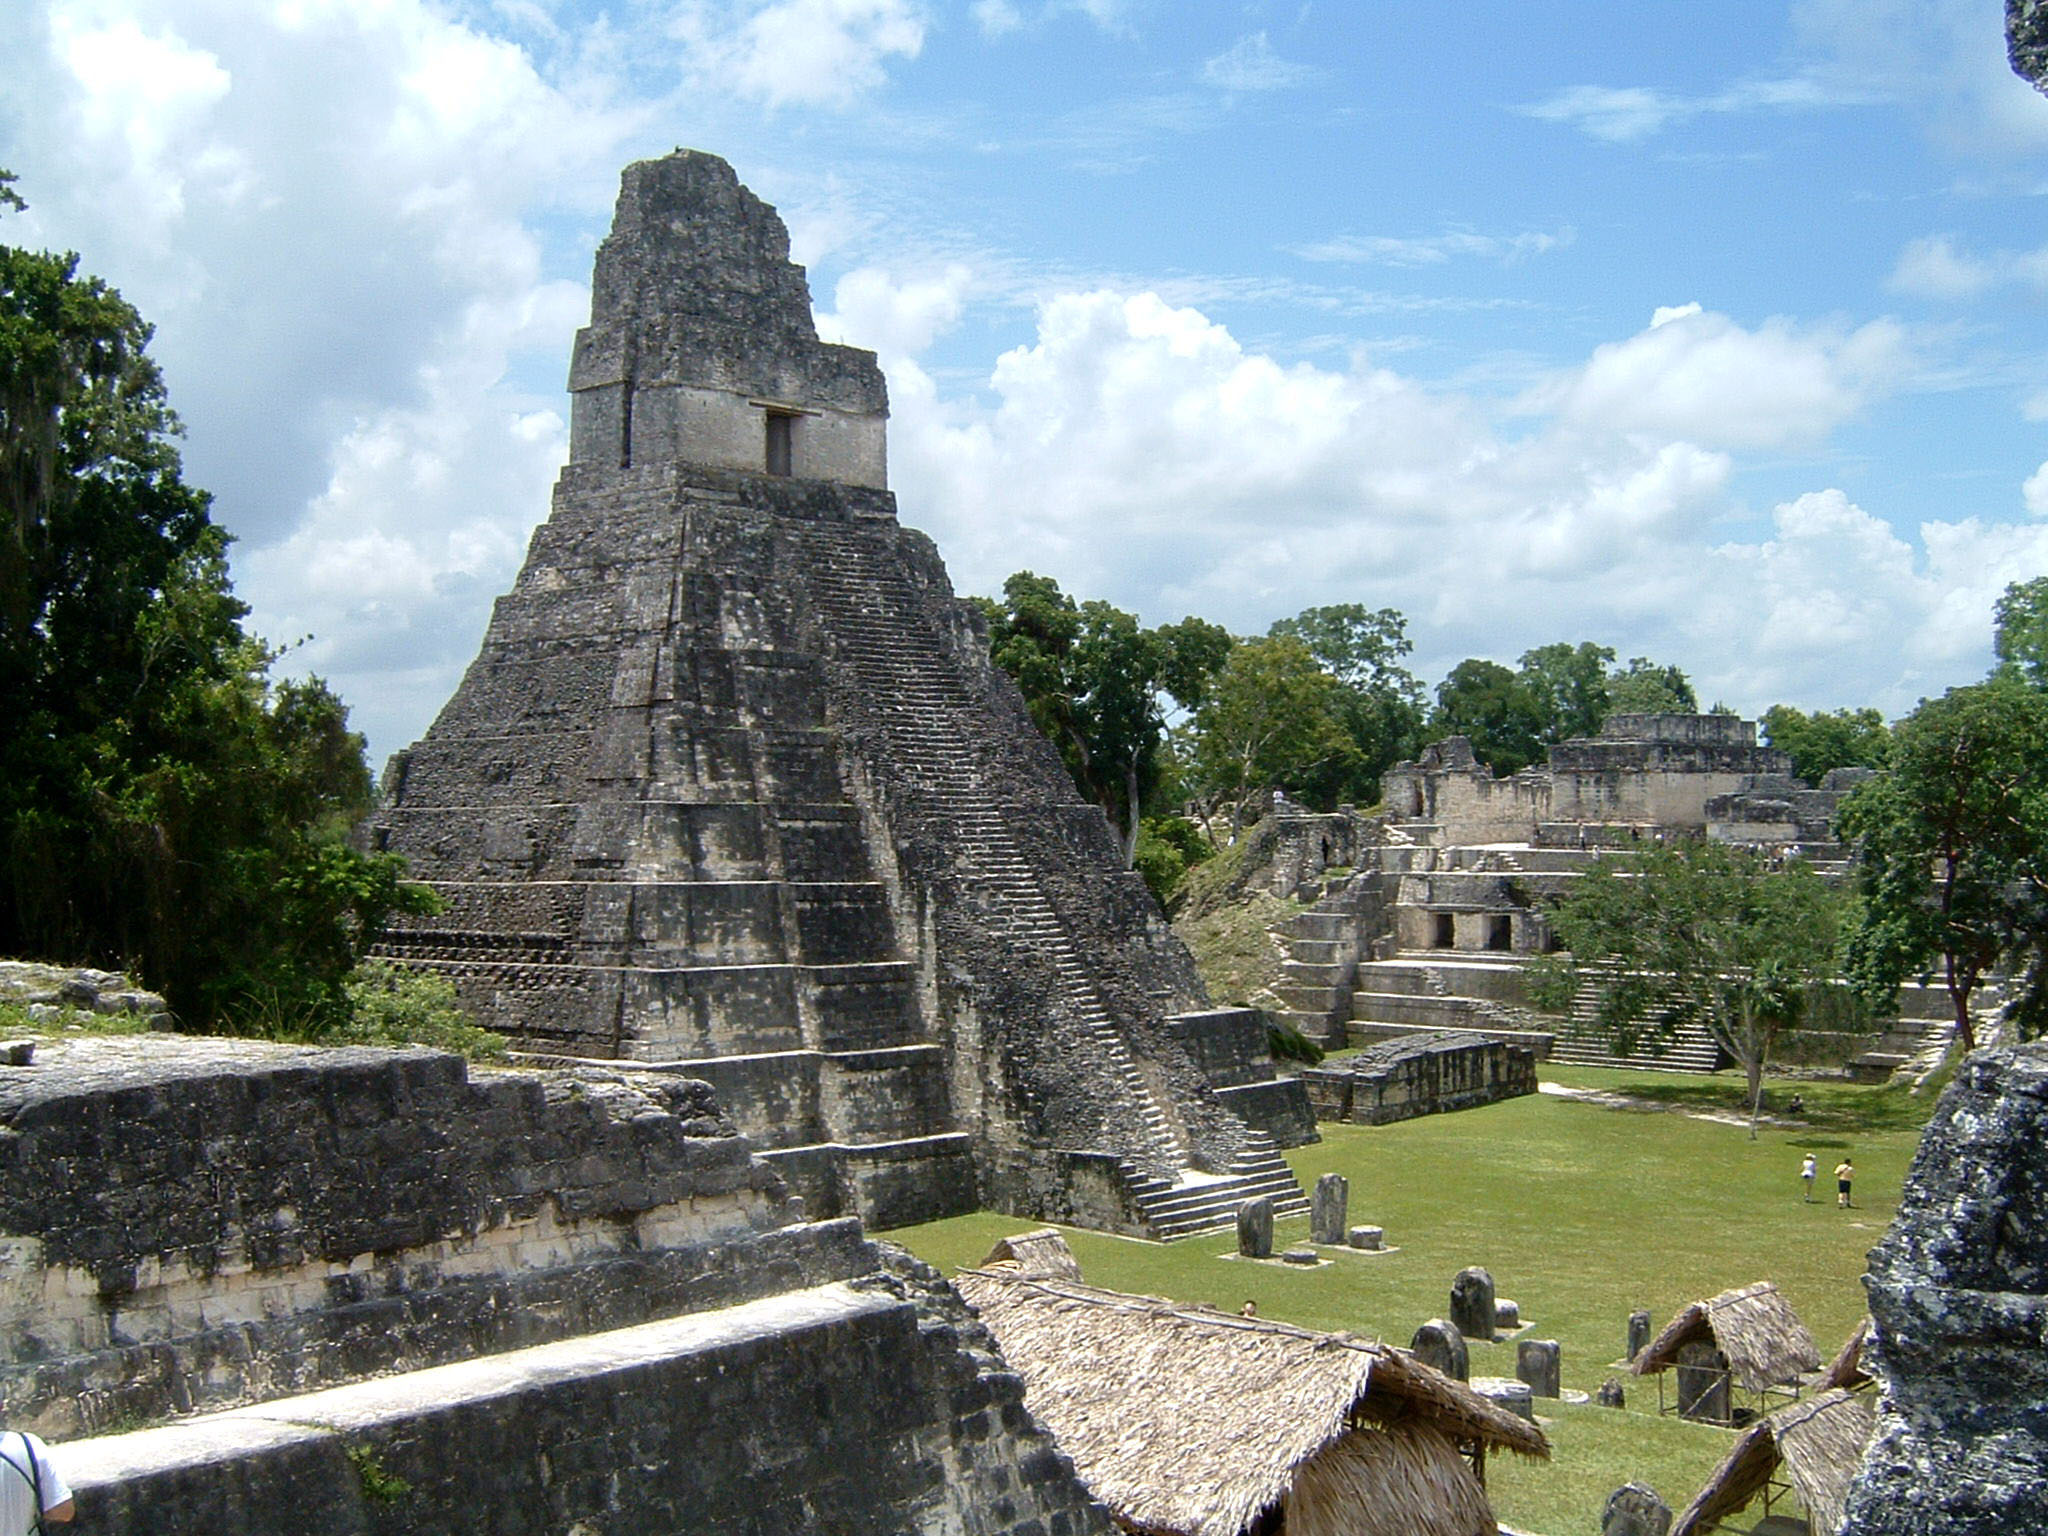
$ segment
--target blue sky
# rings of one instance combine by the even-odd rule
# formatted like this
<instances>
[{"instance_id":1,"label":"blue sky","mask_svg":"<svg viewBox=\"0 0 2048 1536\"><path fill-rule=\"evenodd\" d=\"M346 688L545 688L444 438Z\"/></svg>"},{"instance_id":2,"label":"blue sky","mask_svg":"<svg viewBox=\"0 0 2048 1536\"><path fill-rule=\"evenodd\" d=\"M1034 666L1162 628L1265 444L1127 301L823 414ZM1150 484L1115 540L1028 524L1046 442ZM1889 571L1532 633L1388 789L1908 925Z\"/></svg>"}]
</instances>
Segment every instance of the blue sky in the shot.
<instances>
[{"instance_id":1,"label":"blue sky","mask_svg":"<svg viewBox=\"0 0 2048 1536\"><path fill-rule=\"evenodd\" d=\"M1997 593L2048 568L2048 101L2009 74L1997 0L1677 4L1194 3L1180 0L671 0L609 5L402 0L32 0L0 15L0 153L33 206L0 237L76 249L155 319L193 479L213 490L258 627L339 686L380 756L420 734L474 652L493 597L510 583L564 453L566 356L623 163L682 143L720 153L788 219L825 333L879 350L892 385L891 472L904 521L935 536L961 592L990 591L1024 565L1163 622L1194 611L1251 634L1309 604L1356 600L1407 612L1426 680L1462 658L1586 638L1686 666L1704 694L1744 709L1874 703L1892 712L1984 669Z\"/></svg>"}]
</instances>

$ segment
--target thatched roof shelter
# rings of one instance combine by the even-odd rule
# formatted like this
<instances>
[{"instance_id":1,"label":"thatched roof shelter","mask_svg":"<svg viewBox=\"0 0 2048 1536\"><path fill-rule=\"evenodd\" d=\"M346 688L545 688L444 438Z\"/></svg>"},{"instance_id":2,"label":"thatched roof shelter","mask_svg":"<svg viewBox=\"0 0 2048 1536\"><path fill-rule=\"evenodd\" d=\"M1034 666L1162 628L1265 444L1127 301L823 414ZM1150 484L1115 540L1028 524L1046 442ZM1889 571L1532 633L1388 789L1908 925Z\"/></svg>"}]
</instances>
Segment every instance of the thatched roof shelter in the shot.
<instances>
[{"instance_id":1,"label":"thatched roof shelter","mask_svg":"<svg viewBox=\"0 0 2048 1536\"><path fill-rule=\"evenodd\" d=\"M1752 1502L1781 1472L1806 1510L1814 1536L1832 1536L1841 1526L1848 1486L1860 1467L1876 1421L1868 1400L1836 1387L1772 1413L1748 1428L1673 1525L1669 1536L1701 1536Z\"/></svg>"},{"instance_id":2,"label":"thatched roof shelter","mask_svg":"<svg viewBox=\"0 0 2048 1536\"><path fill-rule=\"evenodd\" d=\"M1007 1268L1026 1277L1080 1281L1082 1277L1080 1266L1058 1229L1047 1227L1000 1239L983 1262L982 1268Z\"/></svg>"},{"instance_id":3,"label":"thatched roof shelter","mask_svg":"<svg viewBox=\"0 0 2048 1536\"><path fill-rule=\"evenodd\" d=\"M965 1271L955 1280L1025 1382L1027 1404L1126 1530L1153 1536L1238 1536L1270 1511L1283 1507L1289 1536L1489 1536L1496 1528L1483 1488L1460 1452L1504 1447L1535 1458L1549 1455L1541 1430L1401 1351L1373 1341L1021 1274L1006 1267Z\"/></svg>"},{"instance_id":4,"label":"thatched roof shelter","mask_svg":"<svg viewBox=\"0 0 2048 1536\"><path fill-rule=\"evenodd\" d=\"M1871 1318L1866 1314L1816 1384L1817 1388L1841 1388L1852 1391L1871 1383L1874 1379L1863 1361L1863 1354L1872 1324Z\"/></svg>"},{"instance_id":5,"label":"thatched roof shelter","mask_svg":"<svg viewBox=\"0 0 2048 1536\"><path fill-rule=\"evenodd\" d=\"M1815 1342L1774 1283L1766 1281L1728 1291L1685 1307L1636 1359L1632 1368L1639 1375L1654 1374L1675 1364L1681 1347L1697 1339L1709 1338L1728 1360L1731 1379L1746 1390L1756 1393L1794 1380L1822 1364Z\"/></svg>"}]
</instances>

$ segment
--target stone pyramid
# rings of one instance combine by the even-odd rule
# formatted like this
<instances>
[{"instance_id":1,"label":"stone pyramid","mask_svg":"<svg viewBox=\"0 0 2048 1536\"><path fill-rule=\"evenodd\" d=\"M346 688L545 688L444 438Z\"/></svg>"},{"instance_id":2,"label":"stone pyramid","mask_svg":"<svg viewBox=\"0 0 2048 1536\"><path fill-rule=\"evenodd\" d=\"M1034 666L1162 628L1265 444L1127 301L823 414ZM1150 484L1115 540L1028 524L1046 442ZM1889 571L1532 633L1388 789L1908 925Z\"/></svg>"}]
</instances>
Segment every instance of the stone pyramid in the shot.
<instances>
[{"instance_id":1,"label":"stone pyramid","mask_svg":"<svg viewBox=\"0 0 2048 1536\"><path fill-rule=\"evenodd\" d=\"M571 457L515 585L497 604L479 655L425 738L393 759L371 837L441 891L447 911L389 933L384 953L448 973L477 1017L538 1056L624 1060L704 1079L820 1215L848 1209L886 1227L980 1206L1160 1236L1217 1224L1252 1194L1301 1199L1275 1148L1316 1134L1300 1088L1274 1077L1256 1014L1208 1009L1188 956L988 654L977 616L954 596L932 542L898 524L885 481L886 389L872 353L819 342L782 222L717 157L682 151L628 167L572 365Z\"/></svg>"}]
</instances>

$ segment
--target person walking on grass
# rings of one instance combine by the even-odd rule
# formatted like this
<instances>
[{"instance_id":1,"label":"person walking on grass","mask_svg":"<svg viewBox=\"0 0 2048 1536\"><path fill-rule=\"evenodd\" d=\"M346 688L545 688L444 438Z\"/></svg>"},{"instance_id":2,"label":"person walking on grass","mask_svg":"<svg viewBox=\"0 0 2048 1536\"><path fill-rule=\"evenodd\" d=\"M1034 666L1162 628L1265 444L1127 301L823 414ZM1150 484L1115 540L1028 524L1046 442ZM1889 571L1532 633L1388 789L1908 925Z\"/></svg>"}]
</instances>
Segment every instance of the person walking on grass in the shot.
<instances>
[{"instance_id":1,"label":"person walking on grass","mask_svg":"<svg viewBox=\"0 0 2048 1536\"><path fill-rule=\"evenodd\" d=\"M1809 1153L1804 1156L1799 1175L1803 1188L1805 1202L1811 1203L1813 1197L1812 1193L1817 1174L1817 1159L1815 1154Z\"/></svg>"},{"instance_id":2,"label":"person walking on grass","mask_svg":"<svg viewBox=\"0 0 2048 1536\"><path fill-rule=\"evenodd\" d=\"M1835 1171L1838 1193L1838 1207L1845 1209L1852 1208L1851 1190L1854 1173L1853 1161L1846 1155Z\"/></svg>"}]
</instances>

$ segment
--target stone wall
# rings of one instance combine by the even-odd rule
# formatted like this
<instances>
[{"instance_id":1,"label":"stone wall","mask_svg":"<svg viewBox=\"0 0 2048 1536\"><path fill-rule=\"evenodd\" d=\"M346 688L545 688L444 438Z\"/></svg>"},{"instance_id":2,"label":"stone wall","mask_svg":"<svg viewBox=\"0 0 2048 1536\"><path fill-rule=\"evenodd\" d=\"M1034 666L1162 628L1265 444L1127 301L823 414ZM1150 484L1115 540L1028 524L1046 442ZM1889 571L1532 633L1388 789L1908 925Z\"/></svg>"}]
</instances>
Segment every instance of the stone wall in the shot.
<instances>
[{"instance_id":1,"label":"stone wall","mask_svg":"<svg viewBox=\"0 0 2048 1536\"><path fill-rule=\"evenodd\" d=\"M1376 1125L1485 1105L1537 1092L1534 1050L1469 1033L1444 1031L1374 1044L1338 1066L1307 1069L1300 1075L1319 1120Z\"/></svg>"},{"instance_id":2,"label":"stone wall","mask_svg":"<svg viewBox=\"0 0 2048 1536\"><path fill-rule=\"evenodd\" d=\"M1873 1252L1865 1280L1875 1332L1866 1353L1883 1387L1877 1434L1850 1494L1843 1536L1980 1536L2039 1527L2048 1475L2048 1043L1971 1054L1944 1093L1909 1169L1897 1216Z\"/></svg>"},{"instance_id":3,"label":"stone wall","mask_svg":"<svg viewBox=\"0 0 2048 1536\"><path fill-rule=\"evenodd\" d=\"M337 1050L154 1036L44 1042L33 1066L0 1068L0 1397L10 1424L66 1436L137 1417L296 1393L366 1374L501 1350L859 1273L868 1261L854 1223L804 1223L776 1175L719 1114L705 1083L651 1074L471 1073L460 1058L426 1051Z\"/></svg>"},{"instance_id":4,"label":"stone wall","mask_svg":"<svg viewBox=\"0 0 2048 1536\"><path fill-rule=\"evenodd\" d=\"M1022 1408L1022 1386L964 1305L931 1271L902 1260L860 1282L810 1288L724 1310L340 1389L108 1439L60 1445L52 1453L80 1503L76 1532L207 1536L226 1531L287 1531L315 1536L439 1536L455 1530L534 1536L688 1532L701 1536L900 1536L1095 1536L1111 1529L1064 1457Z\"/></svg>"}]
</instances>

